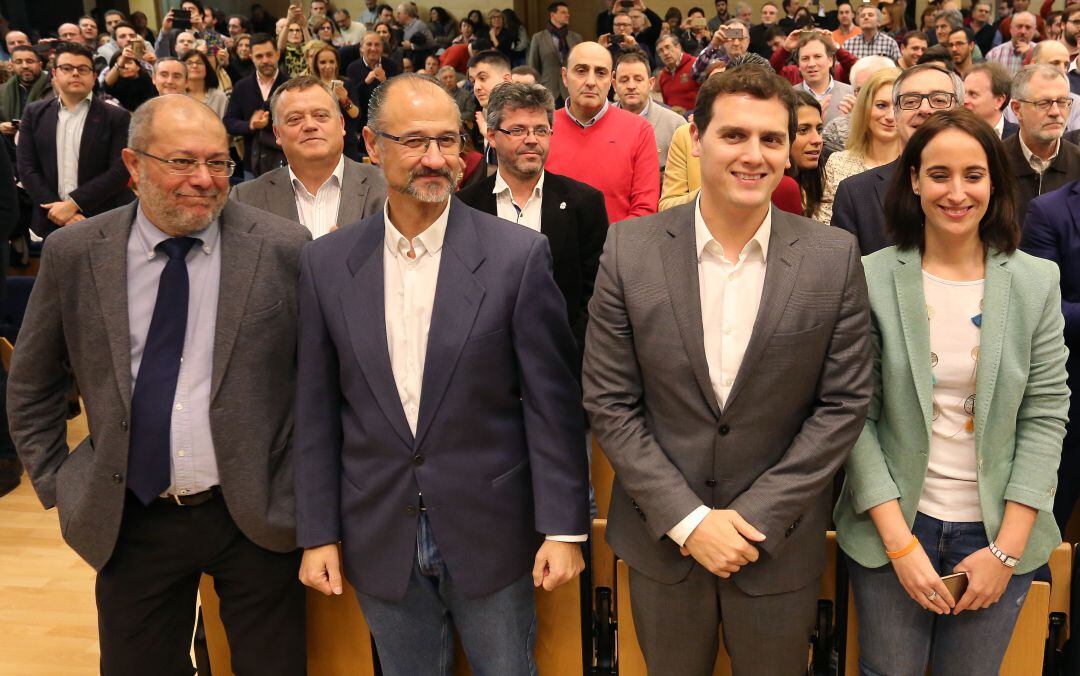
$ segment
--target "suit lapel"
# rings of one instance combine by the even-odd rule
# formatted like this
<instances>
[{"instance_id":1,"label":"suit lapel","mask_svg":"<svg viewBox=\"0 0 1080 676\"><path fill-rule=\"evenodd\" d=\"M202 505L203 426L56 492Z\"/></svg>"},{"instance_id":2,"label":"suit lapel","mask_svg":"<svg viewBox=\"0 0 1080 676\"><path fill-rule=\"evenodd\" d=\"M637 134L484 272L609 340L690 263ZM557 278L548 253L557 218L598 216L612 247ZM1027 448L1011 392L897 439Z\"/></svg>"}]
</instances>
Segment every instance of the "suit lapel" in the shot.
<instances>
[{"instance_id":1,"label":"suit lapel","mask_svg":"<svg viewBox=\"0 0 1080 676\"><path fill-rule=\"evenodd\" d=\"M1072 224L1074 231L1080 234L1080 220L1078 220L1078 214L1080 214L1080 182L1075 182L1070 192L1068 201L1069 207L1068 211L1070 220Z\"/></svg>"},{"instance_id":2,"label":"suit lapel","mask_svg":"<svg viewBox=\"0 0 1080 676\"><path fill-rule=\"evenodd\" d=\"M242 207L227 201L219 220L220 228L221 265L218 303L212 363L211 402L216 397L229 363L259 261L263 241L261 236L253 233L255 222L246 222Z\"/></svg>"},{"instance_id":3,"label":"suit lapel","mask_svg":"<svg viewBox=\"0 0 1080 676\"><path fill-rule=\"evenodd\" d=\"M293 189L290 180L288 167L281 167L268 173L267 184L263 186L265 201L272 213L281 214L286 218L296 222L300 221Z\"/></svg>"},{"instance_id":4,"label":"suit lapel","mask_svg":"<svg viewBox=\"0 0 1080 676\"><path fill-rule=\"evenodd\" d=\"M801 265L802 254L793 248L798 239L798 234L787 214L778 209L772 209L772 231L769 243L765 277L758 312L745 354L726 402L726 408L730 406L754 371L766 345L775 331L778 324L785 311Z\"/></svg>"},{"instance_id":5,"label":"suit lapel","mask_svg":"<svg viewBox=\"0 0 1080 676\"><path fill-rule=\"evenodd\" d=\"M353 279L343 289L340 300L354 355L382 412L398 435L409 448L413 448L414 440L403 410L390 363L386 332L383 251L385 224L381 209L355 230L360 234L347 259L347 264Z\"/></svg>"},{"instance_id":6,"label":"suit lapel","mask_svg":"<svg viewBox=\"0 0 1080 676\"><path fill-rule=\"evenodd\" d=\"M694 221L696 201L669 211L670 217L667 231L672 237L660 244L660 252L670 300L678 329L688 358L700 389L714 416L719 416L720 411L710 378L704 347L704 338L697 264L697 253Z\"/></svg>"},{"instance_id":7,"label":"suit lapel","mask_svg":"<svg viewBox=\"0 0 1080 676\"><path fill-rule=\"evenodd\" d=\"M569 230L567 204L565 200L565 195L557 181L552 181L552 174L545 174L541 206L541 231L548 239L553 258L562 249Z\"/></svg>"},{"instance_id":8,"label":"suit lapel","mask_svg":"<svg viewBox=\"0 0 1080 676\"><path fill-rule=\"evenodd\" d=\"M105 105L99 98L93 97L84 124L82 136L80 140L79 184L85 184L95 177L83 175L84 168L92 165L87 159L92 156L91 148L102 138L101 132L105 127L105 112L101 106Z\"/></svg>"},{"instance_id":9,"label":"suit lapel","mask_svg":"<svg viewBox=\"0 0 1080 676\"><path fill-rule=\"evenodd\" d=\"M928 317L923 288L923 278L920 252L913 250L897 250L898 265L893 274L898 306L909 362L916 391L922 411L925 430L928 440L933 412L932 390L933 386Z\"/></svg>"},{"instance_id":10,"label":"suit lapel","mask_svg":"<svg viewBox=\"0 0 1080 676\"><path fill-rule=\"evenodd\" d=\"M58 125L58 117L61 104L58 97L50 103L48 109L41 117L41 125L35 132L35 137L44 141L35 145L41 150L41 162L42 170L52 190L57 190L58 176L56 146L55 142ZM84 138L86 129L84 125Z\"/></svg>"},{"instance_id":11,"label":"suit lapel","mask_svg":"<svg viewBox=\"0 0 1080 676\"><path fill-rule=\"evenodd\" d=\"M115 217L101 225L102 238L92 242L89 247L89 257L93 281L102 313L104 327L109 340L110 354L113 363L116 381L125 409L130 410L132 386L131 366L130 329L128 310L127 275L127 245L131 227L134 220L138 202L121 208Z\"/></svg>"},{"instance_id":12,"label":"suit lapel","mask_svg":"<svg viewBox=\"0 0 1080 676\"><path fill-rule=\"evenodd\" d=\"M979 357L976 376L975 423L974 427L976 449L981 449L982 431L985 427L996 384L1007 324L1012 275L1007 266L1008 256L992 249L986 260L983 307L981 316Z\"/></svg>"},{"instance_id":13,"label":"suit lapel","mask_svg":"<svg viewBox=\"0 0 1080 676\"><path fill-rule=\"evenodd\" d=\"M891 163L884 165L875 169L875 174L878 179L874 186L879 206L884 210L885 199L889 186L890 180L893 176L898 166L898 160Z\"/></svg>"},{"instance_id":14,"label":"suit lapel","mask_svg":"<svg viewBox=\"0 0 1080 676\"><path fill-rule=\"evenodd\" d=\"M367 201L368 192L370 187L354 163L346 157L344 163L342 182L338 215L336 223L339 227L358 222L363 219L363 208Z\"/></svg>"},{"instance_id":15,"label":"suit lapel","mask_svg":"<svg viewBox=\"0 0 1080 676\"><path fill-rule=\"evenodd\" d=\"M468 338L486 291L473 274L485 258L473 221L457 200L452 198L448 224L439 269L424 369L420 407L417 425L416 446L421 444L438 410L465 343Z\"/></svg>"}]
</instances>

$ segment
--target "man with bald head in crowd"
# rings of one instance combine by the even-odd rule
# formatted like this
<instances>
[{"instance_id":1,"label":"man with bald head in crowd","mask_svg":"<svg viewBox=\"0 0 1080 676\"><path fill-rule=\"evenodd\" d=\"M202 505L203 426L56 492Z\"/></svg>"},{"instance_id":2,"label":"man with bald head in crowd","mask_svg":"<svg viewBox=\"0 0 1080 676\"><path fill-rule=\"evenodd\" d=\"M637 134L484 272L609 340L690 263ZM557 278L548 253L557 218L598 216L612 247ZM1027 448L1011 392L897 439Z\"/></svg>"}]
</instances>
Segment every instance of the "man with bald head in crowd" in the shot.
<instances>
[{"instance_id":1,"label":"man with bald head in crowd","mask_svg":"<svg viewBox=\"0 0 1080 676\"><path fill-rule=\"evenodd\" d=\"M63 538L95 571L102 675L192 674L190 649L199 580L203 573L213 576L236 674L302 675L306 670L304 591L297 578L300 555L296 549L291 451L296 345L296 283L300 250L311 235L299 224L226 200L233 169L225 128L211 109L182 94L148 100L133 115L123 161L140 196L139 201L64 228L49 238L13 359L7 391L11 436L43 506L57 507ZM89 434L72 452L66 441L67 391L71 376L78 380L88 418Z\"/></svg>"},{"instance_id":2,"label":"man with bald head in crowd","mask_svg":"<svg viewBox=\"0 0 1080 676\"><path fill-rule=\"evenodd\" d=\"M556 111L547 169L589 185L604 193L607 212L610 223L657 212L660 192L660 174L656 138L652 127L645 118L618 108L608 102L608 93L612 85L613 73L611 53L597 42L584 42L571 49L563 75L563 82L569 93L565 108Z\"/></svg>"},{"instance_id":3,"label":"man with bald head in crowd","mask_svg":"<svg viewBox=\"0 0 1080 676\"><path fill-rule=\"evenodd\" d=\"M156 62L154 69L153 82L159 95L182 94L186 93L187 79L187 71L185 65L179 59L172 57L163 57Z\"/></svg>"},{"instance_id":4,"label":"man with bald head in crowd","mask_svg":"<svg viewBox=\"0 0 1080 676\"><path fill-rule=\"evenodd\" d=\"M70 23L64 23L59 26L57 30L58 37L61 41L74 42L81 42L83 41L80 30L78 25Z\"/></svg>"},{"instance_id":5,"label":"man with bald head in crowd","mask_svg":"<svg viewBox=\"0 0 1080 676\"><path fill-rule=\"evenodd\" d=\"M458 108L444 89L426 77L404 73L376 89L363 133L372 161L383 168L389 188L384 208L357 224L319 238L304 250L301 262L296 443L296 489L299 544L305 548L300 576L304 583L327 594L343 594L342 560L378 647L382 673L389 676L448 673L456 631L475 673L523 676L536 673L532 650L535 638L534 586L551 590L573 579L584 567L580 546L588 531L588 481L576 351L564 301L552 276L552 259L545 235L470 208L452 196L460 175L463 146Z\"/></svg>"},{"instance_id":6,"label":"man with bald head in crowd","mask_svg":"<svg viewBox=\"0 0 1080 676\"><path fill-rule=\"evenodd\" d=\"M30 46L31 43L26 33L16 30L10 30L5 36L4 41L5 53L9 59L14 48L21 45Z\"/></svg>"}]
</instances>

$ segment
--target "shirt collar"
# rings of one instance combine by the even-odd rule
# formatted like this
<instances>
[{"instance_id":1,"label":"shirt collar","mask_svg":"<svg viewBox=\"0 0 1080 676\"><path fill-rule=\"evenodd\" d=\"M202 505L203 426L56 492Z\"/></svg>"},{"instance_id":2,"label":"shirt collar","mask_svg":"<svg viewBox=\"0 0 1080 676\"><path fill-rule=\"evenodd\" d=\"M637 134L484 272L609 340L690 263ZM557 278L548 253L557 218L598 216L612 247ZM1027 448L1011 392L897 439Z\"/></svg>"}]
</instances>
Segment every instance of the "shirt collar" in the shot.
<instances>
[{"instance_id":1,"label":"shirt collar","mask_svg":"<svg viewBox=\"0 0 1080 676\"><path fill-rule=\"evenodd\" d=\"M342 155L332 173L323 184L324 185L332 180L336 180L339 187L342 185L343 177L344 159L344 155ZM290 181L295 190L301 190L308 192L306 187L294 173L290 165L289 170ZM322 185L318 187L321 189Z\"/></svg>"},{"instance_id":2,"label":"shirt collar","mask_svg":"<svg viewBox=\"0 0 1080 676\"><path fill-rule=\"evenodd\" d=\"M413 247L417 252L418 257L426 253L433 255L440 252L444 242L448 221L451 200L447 200L447 204L443 211L426 230L413 238ZM389 200L384 200L384 243L391 254L405 256L410 247L409 242L400 232L390 219L388 210Z\"/></svg>"},{"instance_id":3,"label":"shirt collar","mask_svg":"<svg viewBox=\"0 0 1080 676\"><path fill-rule=\"evenodd\" d=\"M491 194L499 195L512 189L502 177L501 166L496 173L495 183ZM546 171L542 170L539 178L533 190L532 195L542 199L543 193L543 186Z\"/></svg>"},{"instance_id":4,"label":"shirt collar","mask_svg":"<svg viewBox=\"0 0 1080 676\"><path fill-rule=\"evenodd\" d=\"M651 109L652 102L652 98L650 95L646 95L646 101L644 106L641 111L637 114L643 118L647 118L649 113ZM614 106L620 109L629 112L631 112L621 106L621 102L617 102Z\"/></svg>"},{"instance_id":5,"label":"shirt collar","mask_svg":"<svg viewBox=\"0 0 1080 676\"><path fill-rule=\"evenodd\" d=\"M772 206L770 205L764 219L751 239L740 254L740 258L750 254L756 242L763 261L767 259L768 248L771 235L771 220ZM705 248L710 241L715 241L705 222L700 209L700 195L695 201L695 232L697 260L700 261ZM720 243L716 242L717 246L722 250Z\"/></svg>"},{"instance_id":6,"label":"shirt collar","mask_svg":"<svg viewBox=\"0 0 1080 676\"><path fill-rule=\"evenodd\" d=\"M1050 158L1046 160L1034 155L1025 143L1021 134L1017 133L1024 157L1033 170L1041 174L1051 165L1058 155L1061 147L1061 139L1059 138L1057 142L1053 153Z\"/></svg>"},{"instance_id":7,"label":"shirt collar","mask_svg":"<svg viewBox=\"0 0 1080 676\"><path fill-rule=\"evenodd\" d=\"M90 91L84 99L79 102L75 107L75 112L84 107L88 108L91 104L93 97L93 91ZM67 110L61 98L57 95L56 100L61 110Z\"/></svg>"},{"instance_id":8,"label":"shirt collar","mask_svg":"<svg viewBox=\"0 0 1080 676\"><path fill-rule=\"evenodd\" d=\"M994 129L997 134L999 138L1002 138L1004 129L1004 123L1005 121L1003 112L999 116L998 121L994 124Z\"/></svg>"},{"instance_id":9,"label":"shirt collar","mask_svg":"<svg viewBox=\"0 0 1080 676\"><path fill-rule=\"evenodd\" d=\"M1073 72L1078 70L1077 60L1080 60L1080 52L1070 63L1068 70L1068 72Z\"/></svg>"},{"instance_id":10,"label":"shirt collar","mask_svg":"<svg viewBox=\"0 0 1080 676\"><path fill-rule=\"evenodd\" d=\"M819 100L830 94L834 88L835 82L830 73L829 76L829 82L824 92L820 95L816 94L804 78L803 83L800 83L803 89Z\"/></svg>"},{"instance_id":11,"label":"shirt collar","mask_svg":"<svg viewBox=\"0 0 1080 676\"><path fill-rule=\"evenodd\" d=\"M571 113L570 100L568 97L565 103L565 109L569 119L582 128L587 128L594 125L605 115L609 108L610 102L606 100L598 113L590 120L586 122L581 122Z\"/></svg>"},{"instance_id":12,"label":"shirt collar","mask_svg":"<svg viewBox=\"0 0 1080 676\"><path fill-rule=\"evenodd\" d=\"M136 216L133 226L142 248L146 255L147 260L153 260L157 254L156 247L162 242L172 237L162 231L149 220L140 204L137 209ZM207 227L202 230L188 235L200 241L200 250L207 255L211 254L219 238L220 228L219 221L216 217Z\"/></svg>"},{"instance_id":13,"label":"shirt collar","mask_svg":"<svg viewBox=\"0 0 1080 676\"><path fill-rule=\"evenodd\" d=\"M264 78L256 68L255 72L258 82L267 83L273 83L277 79L280 69L276 70L272 78Z\"/></svg>"}]
</instances>

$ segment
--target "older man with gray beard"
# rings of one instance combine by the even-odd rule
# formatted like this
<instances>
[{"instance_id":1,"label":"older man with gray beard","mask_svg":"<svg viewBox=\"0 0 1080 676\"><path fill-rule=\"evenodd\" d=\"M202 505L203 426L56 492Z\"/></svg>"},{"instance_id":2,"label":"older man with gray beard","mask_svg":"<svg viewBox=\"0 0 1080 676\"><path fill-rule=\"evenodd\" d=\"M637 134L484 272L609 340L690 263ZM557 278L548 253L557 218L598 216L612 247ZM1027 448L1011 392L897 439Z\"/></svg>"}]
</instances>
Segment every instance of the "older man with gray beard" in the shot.
<instances>
[{"instance_id":1,"label":"older man with gray beard","mask_svg":"<svg viewBox=\"0 0 1080 676\"><path fill-rule=\"evenodd\" d=\"M236 673L301 675L306 670L304 592L298 581L292 473L293 406L295 385L296 289L300 249L310 236L303 226L227 200L228 180L234 169L223 124L210 108L183 95L168 95L144 103L133 116L123 158L140 200L60 229L50 237L13 357L7 393L11 435L43 506L58 508L61 531L68 544L95 569L102 675L191 674L190 647L198 582L202 573L213 576ZM89 435L72 451L66 442L67 390L72 375L79 383L88 416Z\"/></svg>"}]
</instances>

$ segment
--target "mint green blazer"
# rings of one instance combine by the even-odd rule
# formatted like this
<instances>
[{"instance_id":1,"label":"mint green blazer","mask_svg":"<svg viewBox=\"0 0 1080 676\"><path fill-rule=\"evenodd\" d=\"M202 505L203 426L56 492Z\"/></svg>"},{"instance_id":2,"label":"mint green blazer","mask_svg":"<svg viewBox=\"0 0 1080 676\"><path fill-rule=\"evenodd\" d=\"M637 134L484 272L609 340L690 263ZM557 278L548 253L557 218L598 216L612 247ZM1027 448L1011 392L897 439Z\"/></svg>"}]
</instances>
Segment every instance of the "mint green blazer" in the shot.
<instances>
[{"instance_id":1,"label":"mint green blazer","mask_svg":"<svg viewBox=\"0 0 1080 676\"><path fill-rule=\"evenodd\" d=\"M1040 510L1016 574L1024 574L1044 564L1061 540L1052 512L1069 401L1058 267L1054 263L1019 252L1007 255L993 250L987 255L974 422L979 497L987 538L993 542L1001 525L1007 500ZM870 508L896 498L909 525L913 524L926 475L931 432L932 386L929 333L920 252L889 247L863 258L871 308L875 389L865 426L847 461L844 488L834 512L838 544L847 555L865 567L877 568L889 562L882 542L868 512Z\"/></svg>"}]
</instances>

